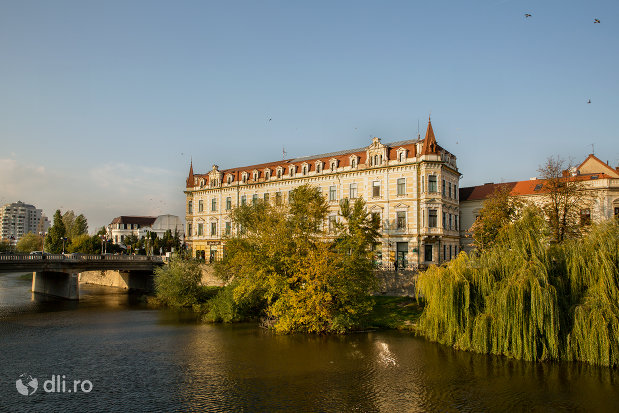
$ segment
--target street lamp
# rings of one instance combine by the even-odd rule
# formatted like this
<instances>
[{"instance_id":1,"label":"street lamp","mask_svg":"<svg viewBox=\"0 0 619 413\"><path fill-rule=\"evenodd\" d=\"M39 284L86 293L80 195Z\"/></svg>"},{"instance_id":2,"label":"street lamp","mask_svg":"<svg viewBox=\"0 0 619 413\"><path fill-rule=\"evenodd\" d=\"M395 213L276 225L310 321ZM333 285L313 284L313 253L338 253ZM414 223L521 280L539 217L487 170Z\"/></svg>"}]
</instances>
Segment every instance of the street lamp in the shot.
<instances>
[{"instance_id":1,"label":"street lamp","mask_svg":"<svg viewBox=\"0 0 619 413\"><path fill-rule=\"evenodd\" d=\"M67 237L64 237L62 238L63 242L63 248L62 252L64 255L65 251L65 242L67 241Z\"/></svg>"},{"instance_id":2,"label":"street lamp","mask_svg":"<svg viewBox=\"0 0 619 413\"><path fill-rule=\"evenodd\" d=\"M103 255L104 251L104 236L102 235L98 236L101 238L101 255Z\"/></svg>"},{"instance_id":3,"label":"street lamp","mask_svg":"<svg viewBox=\"0 0 619 413\"><path fill-rule=\"evenodd\" d=\"M39 232L40 236L41 235L43 242L42 247L42 251L45 252L45 240L46 232Z\"/></svg>"}]
</instances>

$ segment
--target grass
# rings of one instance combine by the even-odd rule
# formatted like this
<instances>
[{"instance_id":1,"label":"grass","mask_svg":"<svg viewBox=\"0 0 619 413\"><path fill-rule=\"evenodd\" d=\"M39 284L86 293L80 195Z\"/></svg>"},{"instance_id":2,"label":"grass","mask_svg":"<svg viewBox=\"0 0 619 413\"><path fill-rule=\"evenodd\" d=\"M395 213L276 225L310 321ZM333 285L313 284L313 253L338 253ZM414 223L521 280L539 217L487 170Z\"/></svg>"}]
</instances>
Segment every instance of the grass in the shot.
<instances>
[{"instance_id":1,"label":"grass","mask_svg":"<svg viewBox=\"0 0 619 413\"><path fill-rule=\"evenodd\" d=\"M415 330L418 321L423 309L414 298L406 297L382 296L374 296L375 304L372 312L368 318L367 325L374 328L408 330Z\"/></svg>"}]
</instances>

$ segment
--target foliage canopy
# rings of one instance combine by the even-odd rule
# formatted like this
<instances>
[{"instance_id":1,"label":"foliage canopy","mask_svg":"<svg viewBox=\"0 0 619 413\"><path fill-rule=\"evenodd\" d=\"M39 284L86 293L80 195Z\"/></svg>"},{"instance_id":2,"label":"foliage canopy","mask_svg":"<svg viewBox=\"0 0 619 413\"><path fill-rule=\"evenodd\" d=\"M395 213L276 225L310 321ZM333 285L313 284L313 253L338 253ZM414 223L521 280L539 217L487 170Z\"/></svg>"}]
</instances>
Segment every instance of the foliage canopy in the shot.
<instances>
[{"instance_id":1,"label":"foliage canopy","mask_svg":"<svg viewBox=\"0 0 619 413\"><path fill-rule=\"evenodd\" d=\"M418 295L427 303L418 325L420 332L430 339L462 349L483 353L504 355L525 360L578 360L600 365L619 366L619 239L619 223L611 221L595 225L590 234L579 240L569 240L561 244L552 243L555 234L541 215L531 207L523 211L523 216L500 231L496 244L470 259L464 252L446 266L431 268L417 278Z\"/></svg>"},{"instance_id":2,"label":"foliage canopy","mask_svg":"<svg viewBox=\"0 0 619 413\"><path fill-rule=\"evenodd\" d=\"M221 294L229 294L236 306L260 311L266 323L278 332L344 332L359 324L371 309L373 303L369 294L376 286L371 257L371 246L376 241L378 222L366 210L364 201L358 197L352 205L347 198L340 203L342 221L335 226L332 234L325 234L323 229L328 211L328 204L317 188L305 185L292 190L289 205L274 205L260 201L249 205L242 205L232 211L231 218L238 231L227 240L225 260L216 266L217 273L225 280L233 280L232 287ZM214 313L211 318L218 319Z\"/></svg>"}]
</instances>

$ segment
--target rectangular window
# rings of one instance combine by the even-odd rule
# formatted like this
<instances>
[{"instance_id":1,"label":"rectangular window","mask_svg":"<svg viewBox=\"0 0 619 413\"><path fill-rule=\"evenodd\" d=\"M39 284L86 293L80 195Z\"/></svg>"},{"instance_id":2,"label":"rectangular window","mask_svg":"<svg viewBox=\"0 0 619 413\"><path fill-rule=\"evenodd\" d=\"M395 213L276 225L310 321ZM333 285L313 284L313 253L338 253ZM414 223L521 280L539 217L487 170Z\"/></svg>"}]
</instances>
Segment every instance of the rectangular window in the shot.
<instances>
[{"instance_id":1,"label":"rectangular window","mask_svg":"<svg viewBox=\"0 0 619 413\"><path fill-rule=\"evenodd\" d=\"M226 235L230 235L231 233L231 222L226 222L225 225L225 233Z\"/></svg>"},{"instance_id":2,"label":"rectangular window","mask_svg":"<svg viewBox=\"0 0 619 413\"><path fill-rule=\"evenodd\" d=\"M215 212L217 209L217 200L216 198L212 198L212 200L211 211Z\"/></svg>"},{"instance_id":3,"label":"rectangular window","mask_svg":"<svg viewBox=\"0 0 619 413\"><path fill-rule=\"evenodd\" d=\"M591 218L590 209L586 208L588 209L581 209L580 214L580 223L582 226L589 225L590 225L591 221Z\"/></svg>"},{"instance_id":4,"label":"rectangular window","mask_svg":"<svg viewBox=\"0 0 619 413\"><path fill-rule=\"evenodd\" d=\"M458 215L454 215L454 229L457 230L458 230Z\"/></svg>"},{"instance_id":5,"label":"rectangular window","mask_svg":"<svg viewBox=\"0 0 619 413\"><path fill-rule=\"evenodd\" d=\"M329 233L333 233L335 230L336 221L336 217L335 215L331 215L328 219L328 229Z\"/></svg>"},{"instance_id":6,"label":"rectangular window","mask_svg":"<svg viewBox=\"0 0 619 413\"><path fill-rule=\"evenodd\" d=\"M187 223L187 232L188 236L192 236L193 235L192 232L192 223Z\"/></svg>"},{"instance_id":7,"label":"rectangular window","mask_svg":"<svg viewBox=\"0 0 619 413\"><path fill-rule=\"evenodd\" d=\"M451 214L449 214L449 228L450 230L453 229L452 224L453 223L452 219L453 215Z\"/></svg>"},{"instance_id":8,"label":"rectangular window","mask_svg":"<svg viewBox=\"0 0 619 413\"><path fill-rule=\"evenodd\" d=\"M429 222L429 227L432 228L436 228L437 226L437 210L435 209L430 209L428 210L429 216L428 214Z\"/></svg>"},{"instance_id":9,"label":"rectangular window","mask_svg":"<svg viewBox=\"0 0 619 413\"><path fill-rule=\"evenodd\" d=\"M337 186L330 186L329 189L329 201L333 201L337 200L336 187Z\"/></svg>"},{"instance_id":10,"label":"rectangular window","mask_svg":"<svg viewBox=\"0 0 619 413\"><path fill-rule=\"evenodd\" d=\"M404 211L397 211L396 214L396 227L401 230L406 228L406 212Z\"/></svg>"},{"instance_id":11,"label":"rectangular window","mask_svg":"<svg viewBox=\"0 0 619 413\"><path fill-rule=\"evenodd\" d=\"M203 212L203 200L199 200L198 208L198 212Z\"/></svg>"},{"instance_id":12,"label":"rectangular window","mask_svg":"<svg viewBox=\"0 0 619 413\"><path fill-rule=\"evenodd\" d=\"M353 199L356 198L357 198L357 184L355 183L351 184L350 183L349 192L349 198Z\"/></svg>"},{"instance_id":13,"label":"rectangular window","mask_svg":"<svg viewBox=\"0 0 619 413\"><path fill-rule=\"evenodd\" d=\"M276 205L281 205L282 203L282 196L281 192L276 192L275 197Z\"/></svg>"},{"instance_id":14,"label":"rectangular window","mask_svg":"<svg viewBox=\"0 0 619 413\"><path fill-rule=\"evenodd\" d=\"M406 186L406 179L404 178L398 178L397 181L397 195L405 195L406 191L405 184Z\"/></svg>"},{"instance_id":15,"label":"rectangular window","mask_svg":"<svg viewBox=\"0 0 619 413\"><path fill-rule=\"evenodd\" d=\"M268 193L264 193L263 198L264 202L267 203L269 202L269 193L267 192Z\"/></svg>"},{"instance_id":16,"label":"rectangular window","mask_svg":"<svg viewBox=\"0 0 619 413\"><path fill-rule=\"evenodd\" d=\"M241 198L241 205L246 205L247 199L246 195L242 195Z\"/></svg>"},{"instance_id":17,"label":"rectangular window","mask_svg":"<svg viewBox=\"0 0 619 413\"><path fill-rule=\"evenodd\" d=\"M433 247L430 243L430 245L426 244L424 250L424 260L427 262L432 262L433 260Z\"/></svg>"},{"instance_id":18,"label":"rectangular window","mask_svg":"<svg viewBox=\"0 0 619 413\"><path fill-rule=\"evenodd\" d=\"M226 210L231 210L232 204L231 197L227 197L226 200Z\"/></svg>"},{"instance_id":19,"label":"rectangular window","mask_svg":"<svg viewBox=\"0 0 619 413\"><path fill-rule=\"evenodd\" d=\"M253 194L252 197L252 204L256 204L258 200L258 194Z\"/></svg>"},{"instance_id":20,"label":"rectangular window","mask_svg":"<svg viewBox=\"0 0 619 413\"><path fill-rule=\"evenodd\" d=\"M211 224L211 231L210 235L212 236L216 236L217 234L217 223L213 222Z\"/></svg>"},{"instance_id":21,"label":"rectangular window","mask_svg":"<svg viewBox=\"0 0 619 413\"><path fill-rule=\"evenodd\" d=\"M202 236L203 234L203 223L199 223L198 225L198 229L197 234L198 236Z\"/></svg>"},{"instance_id":22,"label":"rectangular window","mask_svg":"<svg viewBox=\"0 0 619 413\"><path fill-rule=\"evenodd\" d=\"M454 184L453 189L453 195L454 199L458 199L458 193L456 184Z\"/></svg>"},{"instance_id":23,"label":"rectangular window","mask_svg":"<svg viewBox=\"0 0 619 413\"><path fill-rule=\"evenodd\" d=\"M447 229L447 213L445 212L443 212L442 216L443 220L442 218L442 224L444 229Z\"/></svg>"},{"instance_id":24,"label":"rectangular window","mask_svg":"<svg viewBox=\"0 0 619 413\"><path fill-rule=\"evenodd\" d=\"M443 244L443 260L446 260L447 258L447 245L445 244Z\"/></svg>"},{"instance_id":25,"label":"rectangular window","mask_svg":"<svg viewBox=\"0 0 619 413\"><path fill-rule=\"evenodd\" d=\"M375 197L380 197L381 195L381 182L379 181L373 181L372 188L372 196Z\"/></svg>"},{"instance_id":26,"label":"rectangular window","mask_svg":"<svg viewBox=\"0 0 619 413\"><path fill-rule=\"evenodd\" d=\"M442 179L442 196L445 196L446 194L446 183L445 179Z\"/></svg>"},{"instance_id":27,"label":"rectangular window","mask_svg":"<svg viewBox=\"0 0 619 413\"><path fill-rule=\"evenodd\" d=\"M430 193L434 193L438 192L437 189L437 178L435 175L431 175L429 176L428 177L428 192Z\"/></svg>"},{"instance_id":28,"label":"rectangular window","mask_svg":"<svg viewBox=\"0 0 619 413\"><path fill-rule=\"evenodd\" d=\"M452 251L452 245L450 245L449 248L449 259L451 260L453 258Z\"/></svg>"},{"instance_id":29,"label":"rectangular window","mask_svg":"<svg viewBox=\"0 0 619 413\"><path fill-rule=\"evenodd\" d=\"M192 201L188 201L188 205L187 210L188 210L188 214L192 214L193 212L193 203Z\"/></svg>"},{"instance_id":30,"label":"rectangular window","mask_svg":"<svg viewBox=\"0 0 619 413\"><path fill-rule=\"evenodd\" d=\"M448 184L448 194L449 198L452 198L452 185L450 181Z\"/></svg>"}]
</instances>

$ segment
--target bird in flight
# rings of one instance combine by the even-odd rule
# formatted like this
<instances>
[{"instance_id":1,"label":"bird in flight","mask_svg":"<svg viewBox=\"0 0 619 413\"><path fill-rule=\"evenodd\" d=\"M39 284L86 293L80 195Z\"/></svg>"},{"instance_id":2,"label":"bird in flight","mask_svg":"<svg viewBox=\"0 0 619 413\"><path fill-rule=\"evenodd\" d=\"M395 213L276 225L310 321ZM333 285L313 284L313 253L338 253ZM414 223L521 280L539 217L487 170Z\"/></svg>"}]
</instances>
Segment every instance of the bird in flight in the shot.
<instances>
[{"instance_id":1,"label":"bird in flight","mask_svg":"<svg viewBox=\"0 0 619 413\"><path fill-rule=\"evenodd\" d=\"M588 99L587 103L590 104L591 104L591 99Z\"/></svg>"},{"instance_id":2,"label":"bird in flight","mask_svg":"<svg viewBox=\"0 0 619 413\"><path fill-rule=\"evenodd\" d=\"M532 16L532 14L526 13L524 15L525 18L528 18Z\"/></svg>"},{"instance_id":3,"label":"bird in flight","mask_svg":"<svg viewBox=\"0 0 619 413\"><path fill-rule=\"evenodd\" d=\"M598 23L602 23L601 22L599 19L595 18L594 20L594 24Z\"/></svg>"}]
</instances>

